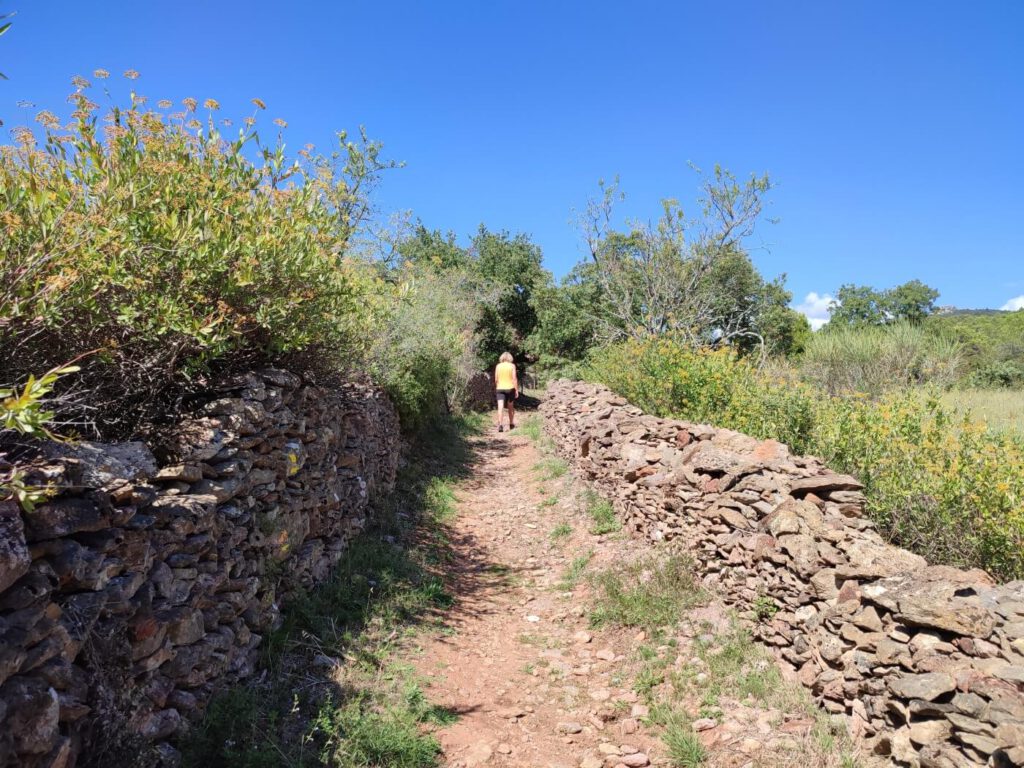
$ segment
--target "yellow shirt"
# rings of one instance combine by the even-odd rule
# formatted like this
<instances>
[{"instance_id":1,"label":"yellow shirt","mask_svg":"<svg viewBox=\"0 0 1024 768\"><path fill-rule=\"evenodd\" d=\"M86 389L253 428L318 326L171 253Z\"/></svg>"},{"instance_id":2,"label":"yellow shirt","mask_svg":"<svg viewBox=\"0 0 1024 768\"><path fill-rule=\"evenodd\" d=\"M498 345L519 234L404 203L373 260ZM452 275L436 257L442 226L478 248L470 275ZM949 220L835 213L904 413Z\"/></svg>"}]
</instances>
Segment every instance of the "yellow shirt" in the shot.
<instances>
[{"instance_id":1,"label":"yellow shirt","mask_svg":"<svg viewBox=\"0 0 1024 768\"><path fill-rule=\"evenodd\" d=\"M502 362L497 365L496 370L496 389L503 390L511 390L516 388L515 377L516 369L513 363Z\"/></svg>"}]
</instances>

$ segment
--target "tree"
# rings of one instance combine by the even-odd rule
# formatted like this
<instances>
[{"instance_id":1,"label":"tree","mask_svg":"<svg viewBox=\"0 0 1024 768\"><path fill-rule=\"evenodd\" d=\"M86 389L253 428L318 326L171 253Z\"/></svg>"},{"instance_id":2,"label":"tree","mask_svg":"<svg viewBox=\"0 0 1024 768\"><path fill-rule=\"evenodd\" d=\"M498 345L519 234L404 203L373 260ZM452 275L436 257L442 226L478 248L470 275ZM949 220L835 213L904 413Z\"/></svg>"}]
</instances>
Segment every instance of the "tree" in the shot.
<instances>
[{"instance_id":1,"label":"tree","mask_svg":"<svg viewBox=\"0 0 1024 768\"><path fill-rule=\"evenodd\" d=\"M456 235L450 231L444 235L440 230L428 230L422 222L418 222L413 231L412 235L402 241L397 248L398 253L404 260L421 265L428 265L441 272L457 269L467 269L471 261L469 253L456 243Z\"/></svg>"},{"instance_id":2,"label":"tree","mask_svg":"<svg viewBox=\"0 0 1024 768\"><path fill-rule=\"evenodd\" d=\"M602 198L590 201L579 221L590 253L590 267L579 271L580 278L596 283L602 315L598 319L598 335L605 340L673 333L698 346L724 340L742 345L765 344L759 325L770 303L779 299L779 292L768 290L742 245L763 215L764 195L772 188L768 176L753 176L741 185L730 172L716 166L712 177L703 181L702 214L698 219L687 219L676 200L664 200L662 214L656 224L631 221L623 232L612 227L613 205L624 197L615 183L601 186Z\"/></svg>"},{"instance_id":3,"label":"tree","mask_svg":"<svg viewBox=\"0 0 1024 768\"><path fill-rule=\"evenodd\" d=\"M510 351L519 363L527 357L526 340L536 327L537 315L531 299L536 289L550 283L550 274L542 267L542 250L523 233L513 235L506 231L491 232L482 224L472 242L471 249L476 271L482 280L497 292L497 300L483 308L481 320L478 326L480 354L485 365L493 362L504 351Z\"/></svg>"},{"instance_id":4,"label":"tree","mask_svg":"<svg viewBox=\"0 0 1024 768\"><path fill-rule=\"evenodd\" d=\"M935 302L940 295L938 291L915 279L893 288L886 292L886 302L888 311L895 319L904 319L913 324L919 324L934 310Z\"/></svg>"},{"instance_id":5,"label":"tree","mask_svg":"<svg viewBox=\"0 0 1024 768\"><path fill-rule=\"evenodd\" d=\"M826 327L880 325L903 321L918 325L933 311L939 292L916 279L883 291L879 291L870 286L844 285L837 291L835 300L830 305L830 321Z\"/></svg>"}]
</instances>

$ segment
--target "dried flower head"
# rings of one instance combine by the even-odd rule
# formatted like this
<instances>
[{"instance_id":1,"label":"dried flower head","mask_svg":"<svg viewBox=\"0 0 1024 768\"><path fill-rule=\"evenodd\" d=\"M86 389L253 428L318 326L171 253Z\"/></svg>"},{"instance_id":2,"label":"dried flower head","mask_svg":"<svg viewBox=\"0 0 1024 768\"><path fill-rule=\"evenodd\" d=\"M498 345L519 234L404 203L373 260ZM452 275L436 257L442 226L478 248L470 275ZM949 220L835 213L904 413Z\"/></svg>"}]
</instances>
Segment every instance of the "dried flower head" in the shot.
<instances>
[{"instance_id":1,"label":"dried flower head","mask_svg":"<svg viewBox=\"0 0 1024 768\"><path fill-rule=\"evenodd\" d=\"M233 125L233 121L231 119L225 118L226 119L222 119L221 124L226 127L230 127Z\"/></svg>"},{"instance_id":2,"label":"dried flower head","mask_svg":"<svg viewBox=\"0 0 1024 768\"><path fill-rule=\"evenodd\" d=\"M219 110L220 108L219 102L212 98L208 98L203 102L204 108L211 110Z\"/></svg>"},{"instance_id":3,"label":"dried flower head","mask_svg":"<svg viewBox=\"0 0 1024 768\"><path fill-rule=\"evenodd\" d=\"M248 127L252 127L256 122L255 118L250 117L246 117L244 120L244 124Z\"/></svg>"},{"instance_id":4,"label":"dried flower head","mask_svg":"<svg viewBox=\"0 0 1024 768\"><path fill-rule=\"evenodd\" d=\"M60 119L54 114L47 110L43 110L36 115L35 120L46 128L52 130L56 130L60 128Z\"/></svg>"},{"instance_id":5,"label":"dried flower head","mask_svg":"<svg viewBox=\"0 0 1024 768\"><path fill-rule=\"evenodd\" d=\"M140 74L139 72L133 69L129 69L124 72L123 75L126 79L135 80L139 78Z\"/></svg>"},{"instance_id":6,"label":"dried flower head","mask_svg":"<svg viewBox=\"0 0 1024 768\"><path fill-rule=\"evenodd\" d=\"M196 110L198 103L196 99L192 97L184 98L182 102L186 108L189 112L193 112Z\"/></svg>"},{"instance_id":7,"label":"dried flower head","mask_svg":"<svg viewBox=\"0 0 1024 768\"><path fill-rule=\"evenodd\" d=\"M169 109L172 105L172 101L167 99L162 99L157 102L158 107L162 109Z\"/></svg>"},{"instance_id":8,"label":"dried flower head","mask_svg":"<svg viewBox=\"0 0 1024 768\"><path fill-rule=\"evenodd\" d=\"M263 99L255 98L251 100L254 105L258 108L262 110L266 110L266 105Z\"/></svg>"},{"instance_id":9,"label":"dried flower head","mask_svg":"<svg viewBox=\"0 0 1024 768\"><path fill-rule=\"evenodd\" d=\"M71 82L74 87L79 90L91 87L91 83L81 76L77 75L71 78Z\"/></svg>"},{"instance_id":10,"label":"dried flower head","mask_svg":"<svg viewBox=\"0 0 1024 768\"><path fill-rule=\"evenodd\" d=\"M190 129L197 130L202 127L202 123L196 119L192 119L186 124Z\"/></svg>"},{"instance_id":11,"label":"dried flower head","mask_svg":"<svg viewBox=\"0 0 1024 768\"><path fill-rule=\"evenodd\" d=\"M105 79L109 78L110 74L107 70L101 68L93 71L93 76L98 79Z\"/></svg>"},{"instance_id":12,"label":"dried flower head","mask_svg":"<svg viewBox=\"0 0 1024 768\"><path fill-rule=\"evenodd\" d=\"M287 128L287 122L280 118L275 118L273 121L274 124L282 128Z\"/></svg>"},{"instance_id":13,"label":"dried flower head","mask_svg":"<svg viewBox=\"0 0 1024 768\"><path fill-rule=\"evenodd\" d=\"M18 126L12 129L11 134L17 144L18 143L24 145L31 145L35 143L35 137L31 130L25 126Z\"/></svg>"}]
</instances>

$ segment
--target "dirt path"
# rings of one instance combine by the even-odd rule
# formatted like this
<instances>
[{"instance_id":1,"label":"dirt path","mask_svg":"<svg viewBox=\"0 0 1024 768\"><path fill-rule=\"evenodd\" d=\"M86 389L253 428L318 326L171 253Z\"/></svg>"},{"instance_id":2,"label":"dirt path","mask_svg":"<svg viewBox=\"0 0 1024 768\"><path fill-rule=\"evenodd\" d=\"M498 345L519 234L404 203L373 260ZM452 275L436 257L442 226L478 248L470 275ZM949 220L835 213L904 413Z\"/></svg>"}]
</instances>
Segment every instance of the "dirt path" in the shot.
<instances>
[{"instance_id":1,"label":"dirt path","mask_svg":"<svg viewBox=\"0 0 1024 768\"><path fill-rule=\"evenodd\" d=\"M542 458L530 440L515 432L475 439L478 460L472 478L460 484L452 545L456 555L455 606L448 625L451 631L426 641L414 666L430 679L430 700L457 712L459 720L438 734L449 766L499 765L576 767L588 758L595 767L604 763L594 756L599 743L610 741L645 751L654 741L637 732L635 719L610 729L596 713L604 703L632 716L638 695L614 687L611 681L619 654L589 632L584 607L561 582L581 544L594 550L593 562L609 559L607 552L623 544L585 533L589 519L573 497L565 494L564 481L544 482L535 468ZM552 531L559 525L572 526L572 532L553 540Z\"/></svg>"},{"instance_id":2,"label":"dirt path","mask_svg":"<svg viewBox=\"0 0 1024 768\"><path fill-rule=\"evenodd\" d=\"M845 766L862 764L839 752L832 734L815 734L821 723L802 706L778 705L779 696L727 690L747 686L751 679L783 681L764 673L765 660L751 661L757 670L739 673L743 662L721 674L710 655L698 659L694 643L716 644L727 635L730 618L722 606L710 603L694 609L670 636L652 639L636 628L614 626L598 631L589 626L594 586L580 572L597 573L647 550L621 533L595 535L580 484L565 473L565 465L543 452L520 431L500 435L492 431L473 440L474 472L457 486L457 515L452 523L450 588L457 599L442 630L421 635L405 656L426 681L429 700L458 714L456 722L437 732L445 765L462 768L485 765L561 768L666 765L754 766L758 765ZM685 731L697 744L679 746L670 759L664 728L647 718L660 686L678 691L681 679L695 685L689 699L677 698L673 706L685 707ZM721 709L700 704L702 685L722 688ZM638 682L642 674L655 675L647 689Z\"/></svg>"}]
</instances>

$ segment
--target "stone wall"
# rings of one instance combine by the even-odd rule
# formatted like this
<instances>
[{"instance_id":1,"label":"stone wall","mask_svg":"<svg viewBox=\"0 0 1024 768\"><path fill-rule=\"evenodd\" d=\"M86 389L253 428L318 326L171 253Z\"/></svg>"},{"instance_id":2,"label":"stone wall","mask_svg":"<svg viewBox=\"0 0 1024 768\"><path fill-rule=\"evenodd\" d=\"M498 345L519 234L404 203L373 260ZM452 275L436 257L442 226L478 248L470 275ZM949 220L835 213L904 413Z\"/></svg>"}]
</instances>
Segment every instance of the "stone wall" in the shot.
<instances>
[{"instance_id":1,"label":"stone wall","mask_svg":"<svg viewBox=\"0 0 1024 768\"><path fill-rule=\"evenodd\" d=\"M380 392L355 383L329 389L313 386L282 370L265 370L228 381L219 396L150 447L142 443L49 445L26 479L55 486L60 494L28 513L11 503L0 504L0 766L123 765L134 748L147 743L170 758L175 753L165 741L200 711L214 690L252 673L259 639L279 622L279 605L290 590L322 581L366 520L370 498L393 487L398 457L398 421L392 405Z\"/></svg>"},{"instance_id":2,"label":"stone wall","mask_svg":"<svg viewBox=\"0 0 1024 768\"><path fill-rule=\"evenodd\" d=\"M1024 765L1024 581L997 585L984 572L928 565L921 557L885 543L865 517L861 485L852 477L835 474L816 459L791 455L784 444L750 438L737 432L646 415L603 387L562 381L550 385L543 408L546 429L563 457L613 503L629 531L653 541L671 540L691 554L706 581L740 609L762 616L752 631L775 649L783 664L809 688L828 712L847 714L852 731L898 764L939 767Z\"/></svg>"}]
</instances>

